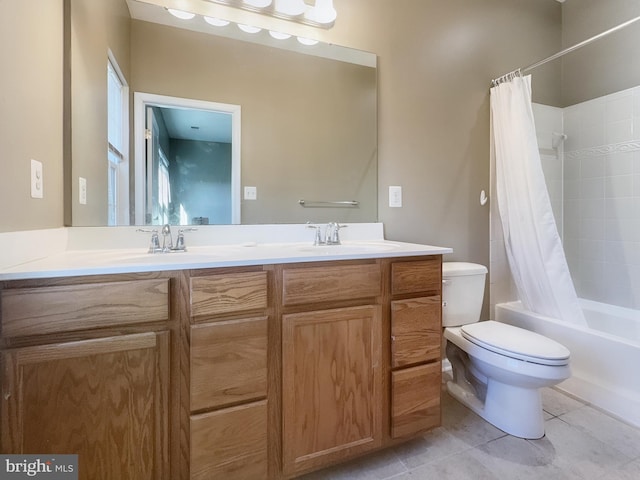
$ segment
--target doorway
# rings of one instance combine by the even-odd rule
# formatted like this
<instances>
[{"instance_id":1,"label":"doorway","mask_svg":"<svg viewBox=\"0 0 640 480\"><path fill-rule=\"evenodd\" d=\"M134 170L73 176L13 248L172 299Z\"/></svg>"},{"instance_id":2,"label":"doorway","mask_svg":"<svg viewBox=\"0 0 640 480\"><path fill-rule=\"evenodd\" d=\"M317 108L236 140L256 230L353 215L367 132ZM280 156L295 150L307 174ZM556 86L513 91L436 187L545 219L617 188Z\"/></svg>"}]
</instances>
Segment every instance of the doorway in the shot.
<instances>
[{"instance_id":1,"label":"doorway","mask_svg":"<svg viewBox=\"0 0 640 480\"><path fill-rule=\"evenodd\" d=\"M240 162L240 106L136 92L134 96L134 116L135 168L134 174L135 224L158 225L169 223L177 225L220 224L237 224L241 223L240 204L241 167Z\"/></svg>"}]
</instances>

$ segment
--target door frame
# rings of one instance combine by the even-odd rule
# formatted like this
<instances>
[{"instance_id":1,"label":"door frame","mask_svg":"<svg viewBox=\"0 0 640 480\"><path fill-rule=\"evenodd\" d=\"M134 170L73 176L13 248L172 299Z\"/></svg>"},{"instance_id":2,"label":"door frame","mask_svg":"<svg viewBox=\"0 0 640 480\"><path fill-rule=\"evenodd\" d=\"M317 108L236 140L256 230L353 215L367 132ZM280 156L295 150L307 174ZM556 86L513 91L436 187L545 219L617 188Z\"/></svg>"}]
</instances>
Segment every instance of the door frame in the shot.
<instances>
[{"instance_id":1,"label":"door frame","mask_svg":"<svg viewBox=\"0 0 640 480\"><path fill-rule=\"evenodd\" d=\"M231 154L232 158L231 179L231 211L232 224L241 224L241 216L241 109L240 105L228 104L139 92L134 92L134 185L135 225L145 225L146 199L146 189L144 183L146 179L145 129L146 117L145 111L147 106L195 109L216 112L228 113L232 115L232 139Z\"/></svg>"}]
</instances>

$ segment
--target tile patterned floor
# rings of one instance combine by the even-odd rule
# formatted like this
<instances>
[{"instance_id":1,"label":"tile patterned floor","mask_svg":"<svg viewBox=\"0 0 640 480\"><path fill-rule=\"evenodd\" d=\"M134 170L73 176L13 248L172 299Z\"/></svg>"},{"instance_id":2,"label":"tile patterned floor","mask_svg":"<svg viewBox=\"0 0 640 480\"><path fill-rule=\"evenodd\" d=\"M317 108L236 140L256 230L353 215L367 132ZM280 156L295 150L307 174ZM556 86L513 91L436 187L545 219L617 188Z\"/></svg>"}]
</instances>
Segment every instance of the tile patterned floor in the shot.
<instances>
[{"instance_id":1,"label":"tile patterned floor","mask_svg":"<svg viewBox=\"0 0 640 480\"><path fill-rule=\"evenodd\" d=\"M443 426L421 437L395 448L376 453L354 461L304 476L304 480L416 480L427 479L450 480L535 479L554 480L569 479L640 480L640 430L627 425L592 407L552 389L543 389L546 436L538 440L525 440L510 436L486 422L447 394L443 393Z\"/></svg>"}]
</instances>

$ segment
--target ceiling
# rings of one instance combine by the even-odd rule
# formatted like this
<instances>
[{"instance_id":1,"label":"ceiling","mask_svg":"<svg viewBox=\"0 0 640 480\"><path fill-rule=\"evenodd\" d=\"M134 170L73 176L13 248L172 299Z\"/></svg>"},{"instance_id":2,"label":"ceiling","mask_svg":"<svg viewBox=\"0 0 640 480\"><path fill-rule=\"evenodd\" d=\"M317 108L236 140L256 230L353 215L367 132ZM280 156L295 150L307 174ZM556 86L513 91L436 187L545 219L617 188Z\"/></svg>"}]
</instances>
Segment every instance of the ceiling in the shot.
<instances>
[{"instance_id":1,"label":"ceiling","mask_svg":"<svg viewBox=\"0 0 640 480\"><path fill-rule=\"evenodd\" d=\"M228 113L166 107L159 107L170 138L174 139L191 140L222 143L232 143L232 115Z\"/></svg>"}]
</instances>

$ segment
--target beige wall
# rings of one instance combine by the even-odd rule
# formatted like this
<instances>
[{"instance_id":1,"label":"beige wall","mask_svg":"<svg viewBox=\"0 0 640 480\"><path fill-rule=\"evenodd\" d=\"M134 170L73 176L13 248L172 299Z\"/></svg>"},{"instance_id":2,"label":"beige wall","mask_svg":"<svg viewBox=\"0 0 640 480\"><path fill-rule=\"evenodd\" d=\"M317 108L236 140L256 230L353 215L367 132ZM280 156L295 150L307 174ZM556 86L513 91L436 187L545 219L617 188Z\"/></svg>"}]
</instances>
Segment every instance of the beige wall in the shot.
<instances>
[{"instance_id":1,"label":"beige wall","mask_svg":"<svg viewBox=\"0 0 640 480\"><path fill-rule=\"evenodd\" d=\"M479 2L475 0L344 0L337 0L339 19L330 35L333 42L376 52L379 57L379 219L384 222L386 236L391 239L450 246L455 250L445 260L465 260L489 265L489 209L479 205L480 190L489 188L489 86L491 79L555 53L560 47L561 5L554 0L495 0ZM537 101L548 104L560 101L557 71L539 74L534 92ZM404 208L389 208L387 191L390 185L402 185Z\"/></svg>"},{"instance_id":2,"label":"beige wall","mask_svg":"<svg viewBox=\"0 0 640 480\"><path fill-rule=\"evenodd\" d=\"M130 23L128 8L123 0L69 0L71 16L70 31L71 57L71 152L72 166L67 183L71 188L69 199L72 212L71 224L76 225L107 225L107 174L106 155L108 146L107 135L107 72L108 52L109 48L128 83L130 75L130 53L129 49ZM87 179L87 204L82 206L78 200L78 176Z\"/></svg>"},{"instance_id":3,"label":"beige wall","mask_svg":"<svg viewBox=\"0 0 640 480\"><path fill-rule=\"evenodd\" d=\"M567 106L640 85L640 21L562 58L563 77L562 82L562 106ZM569 47L635 17L640 16L640 2L632 0L567 0L563 5L563 48Z\"/></svg>"},{"instance_id":4,"label":"beige wall","mask_svg":"<svg viewBox=\"0 0 640 480\"><path fill-rule=\"evenodd\" d=\"M447 0L335 0L339 16L336 26L324 35L331 42L378 53L379 59L378 122L379 196L379 219L385 223L386 235L391 239L451 246L455 252L447 258L488 264L489 248L488 208L479 206L478 198L481 189L489 189L489 159L488 86L492 78L556 52L560 45L560 4L554 0ZM34 208L20 206L11 214L23 221L11 224L5 231L62 225L62 213L40 220L29 217ZM541 75L534 92L537 102L554 103L558 97L549 86L554 84ZM392 209L387 206L387 191L389 185L403 186L404 208ZM58 126L60 116L52 115L45 118L47 126ZM62 205L61 186L58 182L59 195L49 198L52 204ZM17 183L20 175L12 173L9 181L2 176L1 183ZM8 212L2 209L2 226ZM13 154L11 161L18 161L21 155ZM9 162L3 155L2 168Z\"/></svg>"},{"instance_id":5,"label":"beige wall","mask_svg":"<svg viewBox=\"0 0 640 480\"><path fill-rule=\"evenodd\" d=\"M63 221L62 176L62 125L63 105L62 101L63 81L62 73L63 29L62 0L0 0L0 63L2 70L0 77L0 232L39 228L60 227ZM44 178L43 199L31 199L30 194L30 159L42 161Z\"/></svg>"}]
</instances>

